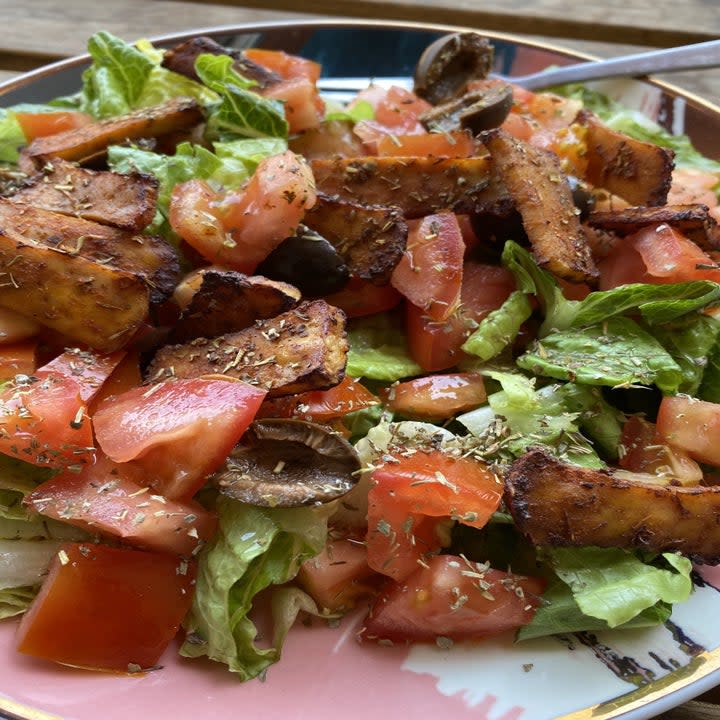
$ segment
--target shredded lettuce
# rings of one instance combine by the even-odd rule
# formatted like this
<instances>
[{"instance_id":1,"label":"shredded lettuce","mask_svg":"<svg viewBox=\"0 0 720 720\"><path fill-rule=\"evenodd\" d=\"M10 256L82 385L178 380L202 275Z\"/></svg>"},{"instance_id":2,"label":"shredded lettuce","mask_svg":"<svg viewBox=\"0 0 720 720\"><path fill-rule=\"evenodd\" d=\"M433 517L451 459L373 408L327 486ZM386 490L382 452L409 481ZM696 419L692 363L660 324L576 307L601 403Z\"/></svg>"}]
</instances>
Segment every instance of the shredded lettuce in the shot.
<instances>
[{"instance_id":1,"label":"shredded lettuce","mask_svg":"<svg viewBox=\"0 0 720 720\"><path fill-rule=\"evenodd\" d=\"M299 609L312 609L312 604L295 594L288 596L286 591L274 599L273 618L274 635L267 647L257 645L258 630L250 614L257 595L268 588L288 582L295 576L302 562L316 555L324 547L327 533L327 509L320 508L267 509L246 505L221 496L216 500L220 526L216 536L200 555L196 590L191 610L184 623L188 635L179 652L186 657L207 656L211 659L225 664L243 680L258 676L280 658L283 640Z\"/></svg>"}]
</instances>

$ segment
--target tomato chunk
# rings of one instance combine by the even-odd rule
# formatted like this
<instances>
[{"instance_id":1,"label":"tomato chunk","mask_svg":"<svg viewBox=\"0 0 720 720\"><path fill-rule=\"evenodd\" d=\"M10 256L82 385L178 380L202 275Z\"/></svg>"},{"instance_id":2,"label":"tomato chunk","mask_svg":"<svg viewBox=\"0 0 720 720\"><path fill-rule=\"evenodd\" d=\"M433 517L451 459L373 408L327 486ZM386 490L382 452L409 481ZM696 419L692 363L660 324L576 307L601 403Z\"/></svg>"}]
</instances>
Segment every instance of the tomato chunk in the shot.
<instances>
[{"instance_id":1,"label":"tomato chunk","mask_svg":"<svg viewBox=\"0 0 720 720\"><path fill-rule=\"evenodd\" d=\"M486 465L473 459L452 457L440 451L424 452L419 451L412 454L395 454L392 462L387 462L372 472L372 483L368 495L368 530L367 539L368 563L370 567L397 580L402 580L412 573L423 558L439 550L442 545L442 527L451 519L476 527L483 527L500 504L503 490L502 484Z\"/></svg>"},{"instance_id":2,"label":"tomato chunk","mask_svg":"<svg viewBox=\"0 0 720 720\"><path fill-rule=\"evenodd\" d=\"M139 387L117 396L111 397L100 404L93 418L98 443L105 453L117 463L132 461L146 471L148 484L169 499L191 497L204 483L206 477L220 466L251 422L266 395L265 391L240 381L217 377L205 377L164 382L150 387Z\"/></svg>"},{"instance_id":3,"label":"tomato chunk","mask_svg":"<svg viewBox=\"0 0 720 720\"><path fill-rule=\"evenodd\" d=\"M177 631L191 604L194 566L171 555L108 547L103 545L68 543L62 546L38 595L22 619L17 635L17 649L24 654L78 667L123 672L135 672L155 666Z\"/></svg>"},{"instance_id":4,"label":"tomato chunk","mask_svg":"<svg viewBox=\"0 0 720 720\"><path fill-rule=\"evenodd\" d=\"M349 318L366 316L390 310L397 306L402 300L402 295L390 285L378 286L359 278L350 278L346 287L339 291L325 297L328 303L343 310Z\"/></svg>"},{"instance_id":5,"label":"tomato chunk","mask_svg":"<svg viewBox=\"0 0 720 720\"><path fill-rule=\"evenodd\" d=\"M431 420L436 419L440 420L450 418L463 411L472 409L484 403L487 397L482 376L476 373L453 373L449 374L432 375L403 382L393 386L387 392L388 408L394 412L406 417Z\"/></svg>"},{"instance_id":6,"label":"tomato chunk","mask_svg":"<svg viewBox=\"0 0 720 720\"><path fill-rule=\"evenodd\" d=\"M143 483L143 470L129 463L117 464L99 452L96 461L84 467L81 472L63 472L42 483L26 497L25 503L31 510L89 531L120 539L137 547L190 557L215 533L216 517L194 501L179 502L156 495Z\"/></svg>"},{"instance_id":7,"label":"tomato chunk","mask_svg":"<svg viewBox=\"0 0 720 720\"><path fill-rule=\"evenodd\" d=\"M377 154L381 156L406 156L423 157L427 156L457 158L470 157L477 154L477 141L467 132L455 132L453 133L433 133L410 135L386 135L380 138L377 144Z\"/></svg>"},{"instance_id":8,"label":"tomato chunk","mask_svg":"<svg viewBox=\"0 0 720 720\"><path fill-rule=\"evenodd\" d=\"M429 559L425 567L420 567L402 583L389 583L375 602L367 619L362 635L364 639L397 642L421 641L434 642L441 638L456 640L479 639L518 629L531 621L545 584L539 579L514 575L490 568L486 565L450 555L439 555Z\"/></svg>"},{"instance_id":9,"label":"tomato chunk","mask_svg":"<svg viewBox=\"0 0 720 720\"><path fill-rule=\"evenodd\" d=\"M35 372L37 365L37 341L25 341L12 344L4 344L0 345L0 380L12 380L17 375L31 375Z\"/></svg>"},{"instance_id":10,"label":"tomato chunk","mask_svg":"<svg viewBox=\"0 0 720 720\"><path fill-rule=\"evenodd\" d=\"M78 111L59 111L55 112L36 113L24 112L15 113L15 117L28 143L36 138L51 135L84 126L93 122L93 117Z\"/></svg>"},{"instance_id":11,"label":"tomato chunk","mask_svg":"<svg viewBox=\"0 0 720 720\"><path fill-rule=\"evenodd\" d=\"M657 417L657 430L661 438L667 443L685 452L692 458L700 462L720 467L720 404L699 400L685 396L663 397Z\"/></svg>"}]
</instances>

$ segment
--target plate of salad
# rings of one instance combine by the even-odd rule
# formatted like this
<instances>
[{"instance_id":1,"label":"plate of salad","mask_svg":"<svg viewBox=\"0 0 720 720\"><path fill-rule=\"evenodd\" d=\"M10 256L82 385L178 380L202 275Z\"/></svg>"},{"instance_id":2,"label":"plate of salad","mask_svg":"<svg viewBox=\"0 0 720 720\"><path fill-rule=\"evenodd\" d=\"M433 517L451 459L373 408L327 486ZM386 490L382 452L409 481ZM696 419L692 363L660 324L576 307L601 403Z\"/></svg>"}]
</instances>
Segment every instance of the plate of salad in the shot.
<instances>
[{"instance_id":1,"label":"plate of salad","mask_svg":"<svg viewBox=\"0 0 720 720\"><path fill-rule=\"evenodd\" d=\"M357 21L225 27L145 41L93 34L86 55L29 74L0 88L0 647L0 716L79 720L147 715L220 718L239 711L271 718L387 715L396 711L505 719L652 717L720 682L720 630L709 620L720 610L720 219L717 109L664 84L626 80L529 92L511 77L574 60L573 54L506 36L457 28Z\"/></svg>"}]
</instances>

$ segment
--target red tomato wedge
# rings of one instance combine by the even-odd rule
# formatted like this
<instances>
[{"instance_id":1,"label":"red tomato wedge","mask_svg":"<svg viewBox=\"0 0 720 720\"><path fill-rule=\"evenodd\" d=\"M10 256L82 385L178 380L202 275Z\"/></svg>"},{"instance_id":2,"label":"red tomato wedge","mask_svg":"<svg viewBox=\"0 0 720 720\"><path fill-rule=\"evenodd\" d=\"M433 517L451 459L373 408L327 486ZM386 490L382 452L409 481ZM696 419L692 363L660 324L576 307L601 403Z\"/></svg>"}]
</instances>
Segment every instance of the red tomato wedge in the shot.
<instances>
[{"instance_id":1,"label":"red tomato wedge","mask_svg":"<svg viewBox=\"0 0 720 720\"><path fill-rule=\"evenodd\" d=\"M314 81L304 77L296 77L271 85L260 93L265 97L282 101L284 105L285 117L288 123L290 133L294 134L318 127L324 118L325 112L325 103L319 95Z\"/></svg>"},{"instance_id":2,"label":"red tomato wedge","mask_svg":"<svg viewBox=\"0 0 720 720\"><path fill-rule=\"evenodd\" d=\"M418 452L406 455L396 454L391 462L387 462L372 472L372 482L368 496L368 528L367 541L368 563L371 568L396 580L402 580L413 572L421 559L441 548L438 522L432 518L453 519L474 527L483 527L498 507L503 494L503 486L496 476L481 462L468 458L454 458L440 451Z\"/></svg>"},{"instance_id":3,"label":"red tomato wedge","mask_svg":"<svg viewBox=\"0 0 720 720\"><path fill-rule=\"evenodd\" d=\"M380 578L367 564L367 553L363 542L342 538L329 540L326 546L318 555L302 564L298 574L298 582L321 608L335 612L348 610L354 607L359 599L373 594Z\"/></svg>"},{"instance_id":4,"label":"red tomato wedge","mask_svg":"<svg viewBox=\"0 0 720 720\"><path fill-rule=\"evenodd\" d=\"M425 567L420 567L402 583L389 583L373 605L362 633L363 639L396 642L480 639L518 629L531 621L545 585L540 579L509 574L453 555L440 555L428 559Z\"/></svg>"},{"instance_id":5,"label":"red tomato wedge","mask_svg":"<svg viewBox=\"0 0 720 720\"><path fill-rule=\"evenodd\" d=\"M289 396L265 400L258 411L258 417L299 417L317 422L324 422L338 418L355 411L360 410L380 404L380 399L369 391L358 381L346 376L341 383L327 390L316 390Z\"/></svg>"},{"instance_id":6,"label":"red tomato wedge","mask_svg":"<svg viewBox=\"0 0 720 720\"><path fill-rule=\"evenodd\" d=\"M216 517L194 501L181 502L169 500L152 492L143 482L144 471L130 464L116 464L100 453L94 463L85 466L80 473L66 471L44 482L25 498L25 504L31 509L41 514L93 532L120 539L136 547L190 557L215 533Z\"/></svg>"},{"instance_id":7,"label":"red tomato wedge","mask_svg":"<svg viewBox=\"0 0 720 720\"><path fill-rule=\"evenodd\" d=\"M246 383L226 378L208 376L204 378L181 379L132 389L121 395L111 397L100 404L93 418L98 445L111 459L120 463L132 461L146 470L148 483L161 494L171 499L191 497L204 483L207 476L219 467L253 419L267 392Z\"/></svg>"},{"instance_id":8,"label":"red tomato wedge","mask_svg":"<svg viewBox=\"0 0 720 720\"><path fill-rule=\"evenodd\" d=\"M17 634L17 648L21 653L72 666L121 672L135 672L153 667L176 634L183 618L189 610L193 596L194 566L172 555L108 547L104 545L67 543L63 545L51 564L49 574L32 604L21 621Z\"/></svg>"},{"instance_id":9,"label":"red tomato wedge","mask_svg":"<svg viewBox=\"0 0 720 720\"><path fill-rule=\"evenodd\" d=\"M417 221L408 221L409 232L406 251L392 274L392 285L414 305L423 310L431 320L441 322L447 319L456 308L460 300L463 272L464 252L465 248L460 227L456 217L453 213L441 213L427 216Z\"/></svg>"},{"instance_id":10,"label":"red tomato wedge","mask_svg":"<svg viewBox=\"0 0 720 720\"><path fill-rule=\"evenodd\" d=\"M365 316L390 310L397 306L402 300L401 294L390 285L378 286L359 278L350 278L346 287L339 291L325 297L328 303L343 310L349 318Z\"/></svg>"},{"instance_id":11,"label":"red tomato wedge","mask_svg":"<svg viewBox=\"0 0 720 720\"><path fill-rule=\"evenodd\" d=\"M15 117L28 143L36 138L51 135L84 126L94 122L93 117L78 111L59 111L55 112L36 113L24 112L15 113Z\"/></svg>"},{"instance_id":12,"label":"red tomato wedge","mask_svg":"<svg viewBox=\"0 0 720 720\"><path fill-rule=\"evenodd\" d=\"M699 400L685 396L667 396L662 399L657 418L657 430L661 438L670 445L683 451L697 461L720 467L720 404Z\"/></svg>"},{"instance_id":13,"label":"red tomato wedge","mask_svg":"<svg viewBox=\"0 0 720 720\"><path fill-rule=\"evenodd\" d=\"M476 373L453 373L427 376L399 383L387 389L387 405L390 410L405 417L430 420L440 420L450 418L461 412L475 408L484 403L487 397L482 376Z\"/></svg>"}]
</instances>

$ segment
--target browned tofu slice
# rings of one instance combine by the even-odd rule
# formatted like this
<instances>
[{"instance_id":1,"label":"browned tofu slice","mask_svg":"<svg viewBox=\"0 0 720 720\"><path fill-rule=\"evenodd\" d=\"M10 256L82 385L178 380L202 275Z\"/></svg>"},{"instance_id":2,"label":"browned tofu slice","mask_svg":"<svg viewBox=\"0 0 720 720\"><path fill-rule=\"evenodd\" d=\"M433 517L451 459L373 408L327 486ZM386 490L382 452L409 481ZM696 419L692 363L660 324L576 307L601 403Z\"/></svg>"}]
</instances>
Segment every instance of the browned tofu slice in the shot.
<instances>
[{"instance_id":1,"label":"browned tofu slice","mask_svg":"<svg viewBox=\"0 0 720 720\"><path fill-rule=\"evenodd\" d=\"M540 450L532 450L514 462L506 480L506 499L516 525L535 545L640 548L656 552L678 551L698 561L713 563L720 561L720 486L680 486L647 484L614 477L608 472L588 469L563 463Z\"/></svg>"},{"instance_id":2,"label":"browned tofu slice","mask_svg":"<svg viewBox=\"0 0 720 720\"><path fill-rule=\"evenodd\" d=\"M46 246L58 254L81 257L140 277L151 288L151 301L155 303L167 299L174 289L179 271L179 262L176 250L162 238L142 235L134 235L130 232L71 216L64 215L6 200L0 199L0 230L7 238L22 243L27 241Z\"/></svg>"},{"instance_id":3,"label":"browned tofu slice","mask_svg":"<svg viewBox=\"0 0 720 720\"><path fill-rule=\"evenodd\" d=\"M333 244L347 265L351 275L368 280L379 285L388 284L393 271L403 255L407 241L408 229L401 210L397 207L364 205L359 203L319 194L315 206L305 215L304 223Z\"/></svg>"},{"instance_id":4,"label":"browned tofu slice","mask_svg":"<svg viewBox=\"0 0 720 720\"><path fill-rule=\"evenodd\" d=\"M158 190L158 180L152 176L140 173L123 174L107 171L94 171L57 158L46 164L39 173L30 178L29 184L12 195L11 199L46 210L74 216L131 231L140 232L153 220L156 209Z\"/></svg>"},{"instance_id":5,"label":"browned tofu slice","mask_svg":"<svg viewBox=\"0 0 720 720\"><path fill-rule=\"evenodd\" d=\"M640 141L610 129L591 112L582 109L575 120L586 129L585 143L588 164L584 178L594 186L605 189L634 205L656 206L665 204L671 183L674 151L649 143Z\"/></svg>"},{"instance_id":6,"label":"browned tofu slice","mask_svg":"<svg viewBox=\"0 0 720 720\"><path fill-rule=\"evenodd\" d=\"M486 209L506 193L494 181L489 160L484 157L441 159L429 157L364 157L358 158L314 159L311 164L319 192L366 205L392 205L400 208L406 218L420 217L441 210L451 210L461 213Z\"/></svg>"},{"instance_id":7,"label":"browned tofu slice","mask_svg":"<svg viewBox=\"0 0 720 720\"><path fill-rule=\"evenodd\" d=\"M720 231L716 219L709 214L708 206L698 204L688 204L684 205L668 205L657 207L630 207L615 211L591 211L586 222L593 227L622 236L630 235L649 225L667 224L681 232L703 249L714 250L720 248Z\"/></svg>"},{"instance_id":8,"label":"browned tofu slice","mask_svg":"<svg viewBox=\"0 0 720 720\"><path fill-rule=\"evenodd\" d=\"M233 270L208 269L200 271L200 284L181 314L170 335L170 343L184 343L201 337L212 338L241 330L250 326L257 320L267 319L288 311L297 305L301 298L300 291L291 285L259 276L249 276Z\"/></svg>"},{"instance_id":9,"label":"browned tofu slice","mask_svg":"<svg viewBox=\"0 0 720 720\"><path fill-rule=\"evenodd\" d=\"M189 129L201 122L203 118L203 111L198 102L191 98L180 97L171 99L159 105L137 110L124 116L109 118L74 129L34 139L21 153L25 160L32 160L38 167L54 157L81 163L104 154L108 146L142 138L156 137L173 132Z\"/></svg>"},{"instance_id":10,"label":"browned tofu slice","mask_svg":"<svg viewBox=\"0 0 720 720\"><path fill-rule=\"evenodd\" d=\"M489 151L500 177L522 218L522 222L537 261L542 266L559 276L572 281L594 282L598 274L581 226L568 181L561 171L557 156L517 140L503 130L492 130L482 135L483 142Z\"/></svg>"},{"instance_id":11,"label":"browned tofu slice","mask_svg":"<svg viewBox=\"0 0 720 720\"><path fill-rule=\"evenodd\" d=\"M336 385L343 379L346 365L347 345L344 313L322 300L301 303L297 308L235 333L225 335L212 339L201 338L182 345L172 345L160 348L148 369L147 376L150 381L161 381L172 377L183 378L196 377L209 374L222 374L237 378L267 390L270 396L288 395L314 389L325 389Z\"/></svg>"},{"instance_id":12,"label":"browned tofu slice","mask_svg":"<svg viewBox=\"0 0 720 720\"><path fill-rule=\"evenodd\" d=\"M10 237L0 227L0 306L11 309L67 336L74 341L108 353L119 348L135 333L147 316L149 307L149 289L143 278L138 275L102 264L76 254L61 252L28 238L18 236Z\"/></svg>"}]
</instances>

